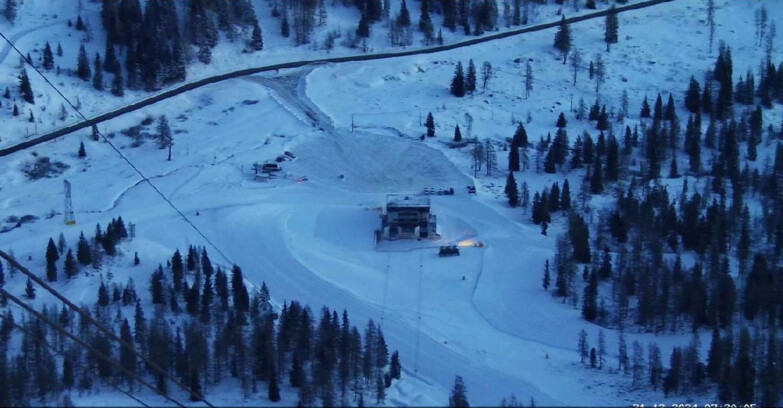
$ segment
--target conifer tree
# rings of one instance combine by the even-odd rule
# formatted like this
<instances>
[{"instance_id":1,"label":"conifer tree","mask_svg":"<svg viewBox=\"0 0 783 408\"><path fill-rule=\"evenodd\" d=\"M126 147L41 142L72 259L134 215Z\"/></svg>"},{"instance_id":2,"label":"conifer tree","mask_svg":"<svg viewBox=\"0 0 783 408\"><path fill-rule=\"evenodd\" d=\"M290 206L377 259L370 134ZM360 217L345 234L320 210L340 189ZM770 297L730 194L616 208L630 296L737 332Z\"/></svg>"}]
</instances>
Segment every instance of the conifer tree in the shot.
<instances>
[{"instance_id":1,"label":"conifer tree","mask_svg":"<svg viewBox=\"0 0 783 408\"><path fill-rule=\"evenodd\" d=\"M604 37L606 44L606 49L608 53L610 50L610 44L617 43L619 38L618 33L619 24L616 10L613 4L609 9L605 22L605 30Z\"/></svg>"},{"instance_id":2,"label":"conifer tree","mask_svg":"<svg viewBox=\"0 0 783 408\"><path fill-rule=\"evenodd\" d=\"M456 125L454 130L454 134L453 141L456 142L460 142L462 141L462 137L459 125Z\"/></svg>"},{"instance_id":3,"label":"conifer tree","mask_svg":"<svg viewBox=\"0 0 783 408\"><path fill-rule=\"evenodd\" d=\"M105 52L105 57L103 63L103 70L116 75L121 72L121 66L116 56L114 45L110 42L107 41Z\"/></svg>"},{"instance_id":4,"label":"conifer tree","mask_svg":"<svg viewBox=\"0 0 783 408\"><path fill-rule=\"evenodd\" d=\"M104 90L103 77L103 70L100 56L97 52L94 61L94 68L92 82L93 86L96 90L100 91Z\"/></svg>"},{"instance_id":5,"label":"conifer tree","mask_svg":"<svg viewBox=\"0 0 783 408\"><path fill-rule=\"evenodd\" d=\"M27 73L25 69L22 69L19 77L20 81L20 93L24 101L31 104L34 104L34 96L29 78Z\"/></svg>"},{"instance_id":6,"label":"conifer tree","mask_svg":"<svg viewBox=\"0 0 783 408\"><path fill-rule=\"evenodd\" d=\"M264 47L262 32L260 27L257 23L253 25L253 29L249 43L249 48L253 51L259 51L263 50L263 45Z\"/></svg>"},{"instance_id":7,"label":"conifer tree","mask_svg":"<svg viewBox=\"0 0 783 408\"><path fill-rule=\"evenodd\" d=\"M124 96L124 82L122 73L120 68L117 73L113 75L112 83L110 91L115 96L120 97Z\"/></svg>"},{"instance_id":8,"label":"conifer tree","mask_svg":"<svg viewBox=\"0 0 783 408\"><path fill-rule=\"evenodd\" d=\"M407 7L406 0L402 0L399 13L396 18L396 22L398 26L405 28L409 27L411 23L410 15L409 11Z\"/></svg>"},{"instance_id":9,"label":"conifer tree","mask_svg":"<svg viewBox=\"0 0 783 408\"><path fill-rule=\"evenodd\" d=\"M467 408L470 406L467 397L467 390L463 380L461 376L456 376L454 384L449 399L449 408Z\"/></svg>"},{"instance_id":10,"label":"conifer tree","mask_svg":"<svg viewBox=\"0 0 783 408\"><path fill-rule=\"evenodd\" d=\"M435 124L433 116L431 112L429 112L426 118L425 126L427 130L427 136L430 137L434 137L435 135Z\"/></svg>"},{"instance_id":11,"label":"conifer tree","mask_svg":"<svg viewBox=\"0 0 783 408\"><path fill-rule=\"evenodd\" d=\"M603 183L602 168L601 163L600 156L598 156L594 159L592 175L590 179L590 189L592 194L599 194L603 192Z\"/></svg>"},{"instance_id":12,"label":"conifer tree","mask_svg":"<svg viewBox=\"0 0 783 408\"><path fill-rule=\"evenodd\" d=\"M14 23L17 15L17 0L6 0L5 5L4 11L4 15L8 22L12 24Z\"/></svg>"},{"instance_id":13,"label":"conifer tree","mask_svg":"<svg viewBox=\"0 0 783 408\"><path fill-rule=\"evenodd\" d=\"M158 147L161 149L168 149L168 161L172 160L171 159L171 148L173 144L173 138L171 130L166 115L161 115L159 118L157 127Z\"/></svg>"},{"instance_id":14,"label":"conifer tree","mask_svg":"<svg viewBox=\"0 0 783 408\"><path fill-rule=\"evenodd\" d=\"M77 259L81 265L88 265L92 263L92 251L90 245L82 233L80 235L77 245Z\"/></svg>"},{"instance_id":15,"label":"conifer tree","mask_svg":"<svg viewBox=\"0 0 783 408\"><path fill-rule=\"evenodd\" d=\"M268 396L269 400L273 402L277 402L281 400L280 393L277 377L278 377L273 362L270 366L270 370L268 386Z\"/></svg>"},{"instance_id":16,"label":"conifer tree","mask_svg":"<svg viewBox=\"0 0 783 408\"><path fill-rule=\"evenodd\" d=\"M565 20L565 15L563 15L554 39L554 47L559 51L560 51L563 57L563 64L566 64L568 54L571 48L571 40L570 29L568 25Z\"/></svg>"},{"instance_id":17,"label":"conifer tree","mask_svg":"<svg viewBox=\"0 0 783 408\"><path fill-rule=\"evenodd\" d=\"M35 288L32 282L29 277L26 282L25 291L25 297L28 299L35 299Z\"/></svg>"},{"instance_id":18,"label":"conifer tree","mask_svg":"<svg viewBox=\"0 0 783 408\"><path fill-rule=\"evenodd\" d=\"M546 291L549 287L551 282L551 276L550 271L549 260L547 259L546 258L545 262L543 279L542 280L542 286Z\"/></svg>"},{"instance_id":19,"label":"conifer tree","mask_svg":"<svg viewBox=\"0 0 783 408\"><path fill-rule=\"evenodd\" d=\"M393 379L401 379L401 367L399 355L398 351L394 351L391 356L390 369L390 374Z\"/></svg>"},{"instance_id":20,"label":"conifer tree","mask_svg":"<svg viewBox=\"0 0 783 408\"><path fill-rule=\"evenodd\" d=\"M365 12L362 12L361 17L356 30L356 35L361 38L368 38L370 35L370 25L369 20Z\"/></svg>"},{"instance_id":21,"label":"conifer tree","mask_svg":"<svg viewBox=\"0 0 783 408\"><path fill-rule=\"evenodd\" d=\"M77 76L84 81L89 81L91 76L91 71L89 62L85 48L83 44L80 47L78 54L77 69Z\"/></svg>"},{"instance_id":22,"label":"conifer tree","mask_svg":"<svg viewBox=\"0 0 783 408\"><path fill-rule=\"evenodd\" d=\"M76 275L78 271L75 258L74 258L72 250L68 249L65 259L64 264L64 273L66 278L70 278Z\"/></svg>"},{"instance_id":23,"label":"conifer tree","mask_svg":"<svg viewBox=\"0 0 783 408\"><path fill-rule=\"evenodd\" d=\"M560 208L564 211L569 211L571 208L571 199L570 186L567 178L564 182L561 194L560 203Z\"/></svg>"},{"instance_id":24,"label":"conifer tree","mask_svg":"<svg viewBox=\"0 0 783 408\"><path fill-rule=\"evenodd\" d=\"M59 254L56 246L53 239L51 237L47 245L46 254L46 272L47 280L51 282L57 281L57 269L56 262L59 258Z\"/></svg>"},{"instance_id":25,"label":"conifer tree","mask_svg":"<svg viewBox=\"0 0 783 408\"><path fill-rule=\"evenodd\" d=\"M700 105L701 107L700 98L701 92L699 82L692 76L691 76L688 89L686 93L684 102L687 109L692 113L696 113L700 111Z\"/></svg>"},{"instance_id":26,"label":"conifer tree","mask_svg":"<svg viewBox=\"0 0 783 408\"><path fill-rule=\"evenodd\" d=\"M583 329L579 331L578 340L577 350L580 355L580 362L583 363L588 356L589 347L587 337L587 332Z\"/></svg>"},{"instance_id":27,"label":"conifer tree","mask_svg":"<svg viewBox=\"0 0 783 408\"><path fill-rule=\"evenodd\" d=\"M509 158L508 169L512 172L520 170L520 165L519 150L517 146L512 145L509 151Z\"/></svg>"},{"instance_id":28,"label":"conifer tree","mask_svg":"<svg viewBox=\"0 0 783 408\"><path fill-rule=\"evenodd\" d=\"M626 374L629 370L628 364L629 360L627 350L627 346L624 333L621 329L619 336L618 347L618 370L622 370Z\"/></svg>"},{"instance_id":29,"label":"conifer tree","mask_svg":"<svg viewBox=\"0 0 783 408\"><path fill-rule=\"evenodd\" d=\"M458 61L456 67L454 76L451 82L450 90L451 94L457 97L464 97L466 90L465 79L461 62Z\"/></svg>"},{"instance_id":30,"label":"conifer tree","mask_svg":"<svg viewBox=\"0 0 783 408\"><path fill-rule=\"evenodd\" d=\"M519 205L519 194L513 172L510 171L507 177L505 189L505 195L507 196L510 207L515 207Z\"/></svg>"},{"instance_id":31,"label":"conifer tree","mask_svg":"<svg viewBox=\"0 0 783 408\"><path fill-rule=\"evenodd\" d=\"M476 86L477 76L476 68L472 59L469 60L468 68L467 72L465 76L465 91L472 94L476 90Z\"/></svg>"},{"instance_id":32,"label":"conifer tree","mask_svg":"<svg viewBox=\"0 0 783 408\"><path fill-rule=\"evenodd\" d=\"M434 28L430 14L429 0L421 0L421 10L419 24L419 29L423 34L427 43L428 43L433 39L434 35Z\"/></svg>"},{"instance_id":33,"label":"conifer tree","mask_svg":"<svg viewBox=\"0 0 783 408\"><path fill-rule=\"evenodd\" d=\"M651 111L646 95L643 101L642 106L640 113L640 117L643 118L650 118L651 116Z\"/></svg>"},{"instance_id":34,"label":"conifer tree","mask_svg":"<svg viewBox=\"0 0 783 408\"><path fill-rule=\"evenodd\" d=\"M47 41L44 48L43 53L43 58L42 65L45 70L50 70L54 68L54 59L53 52L50 45L48 41Z\"/></svg>"}]
</instances>

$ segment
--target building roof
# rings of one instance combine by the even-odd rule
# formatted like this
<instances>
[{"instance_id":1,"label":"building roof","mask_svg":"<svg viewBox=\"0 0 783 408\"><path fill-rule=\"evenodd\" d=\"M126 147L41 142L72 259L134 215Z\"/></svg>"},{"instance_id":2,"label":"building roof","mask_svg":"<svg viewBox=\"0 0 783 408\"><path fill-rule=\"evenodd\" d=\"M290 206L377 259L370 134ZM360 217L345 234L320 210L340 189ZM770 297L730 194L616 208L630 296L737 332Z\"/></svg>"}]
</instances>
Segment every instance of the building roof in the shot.
<instances>
[{"instance_id":1,"label":"building roof","mask_svg":"<svg viewBox=\"0 0 783 408\"><path fill-rule=\"evenodd\" d=\"M430 198L426 196L416 195L387 195L387 207L430 207Z\"/></svg>"}]
</instances>

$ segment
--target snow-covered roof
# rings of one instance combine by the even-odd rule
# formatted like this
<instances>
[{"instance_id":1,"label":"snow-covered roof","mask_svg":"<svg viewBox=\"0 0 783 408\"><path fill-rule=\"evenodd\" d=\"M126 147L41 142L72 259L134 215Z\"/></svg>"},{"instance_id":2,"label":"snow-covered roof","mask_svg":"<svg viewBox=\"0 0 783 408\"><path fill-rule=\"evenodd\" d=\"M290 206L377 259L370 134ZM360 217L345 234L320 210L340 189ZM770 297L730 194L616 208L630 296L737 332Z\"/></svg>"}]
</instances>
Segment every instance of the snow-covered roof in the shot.
<instances>
[{"instance_id":1,"label":"snow-covered roof","mask_svg":"<svg viewBox=\"0 0 783 408\"><path fill-rule=\"evenodd\" d=\"M388 195L387 198L387 207L430 207L430 198L426 196L416 195Z\"/></svg>"}]
</instances>

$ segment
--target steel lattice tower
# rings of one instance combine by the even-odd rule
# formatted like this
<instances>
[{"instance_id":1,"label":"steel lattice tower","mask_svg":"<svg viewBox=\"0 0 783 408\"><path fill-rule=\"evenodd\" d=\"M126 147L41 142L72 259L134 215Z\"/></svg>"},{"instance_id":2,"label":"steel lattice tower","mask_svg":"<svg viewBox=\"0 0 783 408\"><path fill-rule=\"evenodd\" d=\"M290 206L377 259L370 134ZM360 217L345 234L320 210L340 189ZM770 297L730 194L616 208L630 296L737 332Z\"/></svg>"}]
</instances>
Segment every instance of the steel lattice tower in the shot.
<instances>
[{"instance_id":1,"label":"steel lattice tower","mask_svg":"<svg viewBox=\"0 0 783 408\"><path fill-rule=\"evenodd\" d=\"M64 180L64 190L65 194L64 209L64 221L66 225L71 225L75 224L75 217L72 204L71 191L71 185L68 180Z\"/></svg>"}]
</instances>

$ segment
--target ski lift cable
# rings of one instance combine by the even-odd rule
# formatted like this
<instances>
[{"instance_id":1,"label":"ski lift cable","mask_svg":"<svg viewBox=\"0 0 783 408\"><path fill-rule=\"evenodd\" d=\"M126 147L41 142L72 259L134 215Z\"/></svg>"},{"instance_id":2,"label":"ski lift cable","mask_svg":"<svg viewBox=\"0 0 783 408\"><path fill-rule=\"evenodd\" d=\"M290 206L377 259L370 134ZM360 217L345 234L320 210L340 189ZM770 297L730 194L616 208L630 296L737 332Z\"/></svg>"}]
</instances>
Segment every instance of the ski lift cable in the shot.
<instances>
[{"instance_id":1,"label":"ski lift cable","mask_svg":"<svg viewBox=\"0 0 783 408\"><path fill-rule=\"evenodd\" d=\"M221 249L215 244L153 183L150 179L101 132L94 126L95 132L98 135L143 179L172 209L214 249L229 263L233 263ZM0 31L0 36L19 54L28 65L39 74L44 81L51 86L54 90L82 119L86 121L87 117L72 103L70 99L63 94L57 86L53 83L35 66L24 55L9 38L8 38Z\"/></svg>"},{"instance_id":2,"label":"ski lift cable","mask_svg":"<svg viewBox=\"0 0 783 408\"><path fill-rule=\"evenodd\" d=\"M117 367L126 374L131 376L135 380L145 387L164 397L178 406L184 408L184 405L166 393L159 390L139 377L139 376L121 365L118 361L112 359L99 351L92 346L66 330L60 325L34 309L9 292L4 288L0 286L0 293L24 310L50 326L59 333L69 338L91 352L97 357ZM4 315L0 314L0 317L14 325L14 326L30 336L41 344L50 348L59 354L63 354L42 339L30 334L27 330L11 320ZM146 407L150 406L132 395L116 386L114 388L124 393Z\"/></svg>"},{"instance_id":3,"label":"ski lift cable","mask_svg":"<svg viewBox=\"0 0 783 408\"><path fill-rule=\"evenodd\" d=\"M195 393L172 375L153 362L136 350L134 346L124 341L81 308L77 306L72 302L22 265L15 259L0 249L0 258L4 259L12 266L19 270L31 280L35 282L64 303L67 307L76 312L79 316L95 326L108 337L116 342L139 358L153 370L167 378L173 383L191 395L199 396L203 402L211 408L215 407L199 393ZM0 288L3 292L7 293L4 288ZM33 308L31 313L37 313ZM32 310L25 308L29 311Z\"/></svg>"}]
</instances>

